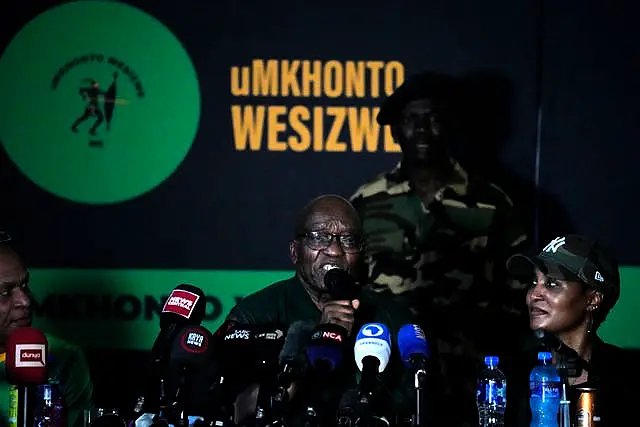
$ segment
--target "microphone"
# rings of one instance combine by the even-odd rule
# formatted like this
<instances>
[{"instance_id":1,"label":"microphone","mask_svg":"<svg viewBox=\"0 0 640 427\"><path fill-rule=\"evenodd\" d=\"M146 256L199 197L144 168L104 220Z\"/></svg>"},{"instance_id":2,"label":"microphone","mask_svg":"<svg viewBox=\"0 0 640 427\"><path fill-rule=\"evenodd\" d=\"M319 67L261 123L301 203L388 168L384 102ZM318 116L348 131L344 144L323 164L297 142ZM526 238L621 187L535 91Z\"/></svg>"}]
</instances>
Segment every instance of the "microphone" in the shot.
<instances>
[{"instance_id":1,"label":"microphone","mask_svg":"<svg viewBox=\"0 0 640 427\"><path fill-rule=\"evenodd\" d=\"M152 388L146 392L158 400L151 407L167 405L164 401L164 380L162 376L167 370L167 359L170 348L181 327L188 325L199 325L204 318L206 303L204 293L200 288L187 284L181 284L174 289L166 300L160 315L160 331L151 349L152 364L151 368ZM141 403L144 407L144 397L140 397L137 406Z\"/></svg>"},{"instance_id":2,"label":"microphone","mask_svg":"<svg viewBox=\"0 0 640 427\"><path fill-rule=\"evenodd\" d=\"M214 376L207 393L208 407L204 421L204 425L210 427L221 427L234 425L232 421L233 415L233 403L238 393L249 384L247 366L253 366L255 362L252 333L248 326L227 319L213 334L214 343L213 347L214 355L214 361L211 366Z\"/></svg>"},{"instance_id":3,"label":"microphone","mask_svg":"<svg viewBox=\"0 0 640 427\"><path fill-rule=\"evenodd\" d=\"M406 366L414 371L414 384L416 391L416 411L414 421L415 426L424 426L424 392L427 360L430 355L430 350L424 332L418 325L412 324L408 324L401 327L398 332L397 342L402 361Z\"/></svg>"},{"instance_id":4,"label":"microphone","mask_svg":"<svg viewBox=\"0 0 640 427\"><path fill-rule=\"evenodd\" d=\"M342 362L344 351L344 344L347 339L348 333L343 327L331 324L321 324L316 327L312 334L307 350L307 356L310 363L316 371L320 371L324 374L331 373L338 369Z\"/></svg>"},{"instance_id":5,"label":"microphone","mask_svg":"<svg viewBox=\"0 0 640 427\"><path fill-rule=\"evenodd\" d=\"M46 364L48 343L44 333L37 329L30 327L23 327L13 330L7 338L6 373L8 383L14 385L22 386L43 384L47 382L47 369Z\"/></svg>"},{"instance_id":6,"label":"microphone","mask_svg":"<svg viewBox=\"0 0 640 427\"><path fill-rule=\"evenodd\" d=\"M188 416L201 416L207 407L207 402L205 396L211 382L211 378L208 374L208 369L213 362L212 334L204 327L196 325L187 325L178 331L177 335L172 344L168 360L167 385L171 399L171 405L161 409L160 417L172 421L178 421L178 423L169 422L177 426L180 422L188 424Z\"/></svg>"},{"instance_id":7,"label":"microphone","mask_svg":"<svg viewBox=\"0 0 640 427\"><path fill-rule=\"evenodd\" d=\"M32 427L35 422L35 386L47 383L47 368L46 364L48 351L48 343L44 333L37 329L29 327L21 327L12 331L7 338L6 371L7 382L12 385L16 385L18 389L17 427Z\"/></svg>"},{"instance_id":8,"label":"microphone","mask_svg":"<svg viewBox=\"0 0 640 427\"><path fill-rule=\"evenodd\" d=\"M373 406L371 401L375 393L378 383L378 374L383 372L386 368L390 359L391 351L391 342L390 333L386 325L379 323L368 323L361 328L356 338L354 349L354 354L356 363L362 374L359 386L360 392L361 412L369 421L372 417L371 410Z\"/></svg>"},{"instance_id":9,"label":"microphone","mask_svg":"<svg viewBox=\"0 0 640 427\"><path fill-rule=\"evenodd\" d=\"M259 387L256 409L255 421L255 425L259 426L269 424L274 417L273 412L272 398L277 390L277 379L278 357L282 349L285 339L285 330L281 325L274 323L269 323L252 326L256 360L256 371Z\"/></svg>"},{"instance_id":10,"label":"microphone","mask_svg":"<svg viewBox=\"0 0 640 427\"><path fill-rule=\"evenodd\" d=\"M277 370L278 364L278 358L285 341L286 327L281 323L270 322L270 323L251 325L256 366L259 375L262 374L271 375Z\"/></svg>"},{"instance_id":11,"label":"microphone","mask_svg":"<svg viewBox=\"0 0 640 427\"><path fill-rule=\"evenodd\" d=\"M334 373L341 367L344 355L344 346L348 336L347 330L340 326L332 324L320 324L313 331L306 351L307 359L313 368L308 386L310 393L310 403L306 405L305 416L305 425L310 427L327 425L326 416L320 408L326 406L324 390L331 388L330 384L335 378Z\"/></svg>"},{"instance_id":12,"label":"microphone","mask_svg":"<svg viewBox=\"0 0 640 427\"><path fill-rule=\"evenodd\" d=\"M335 267L326 272L324 279L324 284L332 298L336 300L352 300L357 298L359 294L359 288L353 279L345 270Z\"/></svg>"},{"instance_id":13,"label":"microphone","mask_svg":"<svg viewBox=\"0 0 640 427\"><path fill-rule=\"evenodd\" d=\"M280 366L279 383L286 390L291 384L294 381L306 370L307 360L305 354L309 344L314 327L314 323L309 321L297 321L290 326L287 332L282 349L278 357Z\"/></svg>"},{"instance_id":14,"label":"microphone","mask_svg":"<svg viewBox=\"0 0 640 427\"><path fill-rule=\"evenodd\" d=\"M307 321L297 321L290 326L287 332L285 340L279 355L279 370L276 382L277 385L275 393L271 400L273 407L275 419L281 419L284 415L286 406L289 398L288 393L288 389L294 382L302 377L307 368L306 349L310 340L312 332L315 326L313 322Z\"/></svg>"},{"instance_id":15,"label":"microphone","mask_svg":"<svg viewBox=\"0 0 640 427\"><path fill-rule=\"evenodd\" d=\"M430 355L430 351L425 334L420 326L413 324L406 324L399 329L397 338L397 342L401 358L405 366L417 372L421 371L423 375L426 374L426 362Z\"/></svg>"},{"instance_id":16,"label":"microphone","mask_svg":"<svg viewBox=\"0 0 640 427\"><path fill-rule=\"evenodd\" d=\"M160 314L160 332L152 348L152 354L156 363L165 357L169 348L180 328L186 325L199 325L204 318L206 303L204 294L202 290L194 286L186 284L181 284L173 290L167 299Z\"/></svg>"}]
</instances>

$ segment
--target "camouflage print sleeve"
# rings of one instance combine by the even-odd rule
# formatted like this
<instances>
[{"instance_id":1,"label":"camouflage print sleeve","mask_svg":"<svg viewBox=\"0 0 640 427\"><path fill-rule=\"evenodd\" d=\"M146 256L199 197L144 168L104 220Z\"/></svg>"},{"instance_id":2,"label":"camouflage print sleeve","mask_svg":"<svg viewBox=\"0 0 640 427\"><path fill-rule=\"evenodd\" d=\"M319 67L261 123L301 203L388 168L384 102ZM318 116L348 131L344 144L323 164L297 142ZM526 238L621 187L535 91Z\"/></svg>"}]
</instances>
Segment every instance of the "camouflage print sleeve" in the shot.
<instances>
[{"instance_id":1,"label":"camouflage print sleeve","mask_svg":"<svg viewBox=\"0 0 640 427\"><path fill-rule=\"evenodd\" d=\"M505 333L519 339L529 331L528 324L528 314L525 301L528 284L513 279L507 274L506 265L507 259L516 252L522 251L528 240L520 221L513 206L509 203L500 207L496 213L489 248L492 254L491 267L487 269L494 284L494 293L497 312L499 316L498 321L505 326Z\"/></svg>"},{"instance_id":2,"label":"camouflage print sleeve","mask_svg":"<svg viewBox=\"0 0 640 427\"><path fill-rule=\"evenodd\" d=\"M426 219L419 199L410 196L405 188L380 191L381 184L376 182L370 185L362 187L356 195L352 197L352 202L357 210L363 223L364 235L366 246L366 260L369 271L369 282L376 291L389 291L394 294L399 294L411 290L416 280L421 253L417 249L417 229Z\"/></svg>"}]
</instances>

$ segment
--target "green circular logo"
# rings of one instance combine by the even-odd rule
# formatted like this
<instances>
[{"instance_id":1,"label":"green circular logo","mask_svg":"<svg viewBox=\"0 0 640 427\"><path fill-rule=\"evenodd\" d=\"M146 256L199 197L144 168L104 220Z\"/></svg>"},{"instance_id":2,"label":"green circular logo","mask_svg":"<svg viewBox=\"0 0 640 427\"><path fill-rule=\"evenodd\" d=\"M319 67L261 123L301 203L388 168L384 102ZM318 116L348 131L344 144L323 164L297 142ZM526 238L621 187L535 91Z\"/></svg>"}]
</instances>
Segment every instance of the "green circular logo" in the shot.
<instances>
[{"instance_id":1,"label":"green circular logo","mask_svg":"<svg viewBox=\"0 0 640 427\"><path fill-rule=\"evenodd\" d=\"M182 162L192 145L198 126L200 111L200 96L197 76L191 60L179 41L162 23L136 8L117 2L89 0L65 4L49 10L29 22L14 38L0 59L0 140L9 156L22 172L36 184L57 196L81 203L104 204L128 200L151 190L168 178Z\"/></svg>"}]
</instances>

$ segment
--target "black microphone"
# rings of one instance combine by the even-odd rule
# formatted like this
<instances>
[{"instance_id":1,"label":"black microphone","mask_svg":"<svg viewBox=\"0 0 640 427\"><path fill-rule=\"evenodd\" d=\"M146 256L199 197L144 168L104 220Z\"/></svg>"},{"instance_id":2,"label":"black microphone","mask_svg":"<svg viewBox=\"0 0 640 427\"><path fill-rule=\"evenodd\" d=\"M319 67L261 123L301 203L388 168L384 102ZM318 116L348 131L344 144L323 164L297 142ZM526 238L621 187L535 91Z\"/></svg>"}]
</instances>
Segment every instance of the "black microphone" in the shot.
<instances>
[{"instance_id":1,"label":"black microphone","mask_svg":"<svg viewBox=\"0 0 640 427\"><path fill-rule=\"evenodd\" d=\"M312 333L315 327L314 323L310 321L297 321L290 326L287 332L282 349L279 355L279 362L280 366L278 384L286 390L299 376L303 374L307 367L306 350L310 341Z\"/></svg>"},{"instance_id":2,"label":"black microphone","mask_svg":"<svg viewBox=\"0 0 640 427\"><path fill-rule=\"evenodd\" d=\"M174 425L189 424L187 416L203 416L207 406L207 402L205 397L212 379L206 374L213 361L212 335L206 328L196 325L187 325L178 331L177 335L172 344L168 360L168 369L165 375L166 381L165 385L170 404L162 407L159 415Z\"/></svg>"},{"instance_id":3,"label":"black microphone","mask_svg":"<svg viewBox=\"0 0 640 427\"><path fill-rule=\"evenodd\" d=\"M268 323L252 326L256 360L255 370L255 377L259 385L255 417L254 422L256 426L264 426L272 422L274 414L271 399L277 388L277 384L276 380L279 361L278 358L283 346L285 339L285 333L286 329L280 324L276 323Z\"/></svg>"},{"instance_id":4,"label":"black microphone","mask_svg":"<svg viewBox=\"0 0 640 427\"><path fill-rule=\"evenodd\" d=\"M336 267L327 272L324 277L324 284L332 298L336 300L352 300L357 298L359 294L359 288L352 277L344 270Z\"/></svg>"},{"instance_id":5,"label":"black microphone","mask_svg":"<svg viewBox=\"0 0 640 427\"><path fill-rule=\"evenodd\" d=\"M282 419L286 412L287 406L289 402L288 389L294 382L302 378L307 370L308 364L306 356L306 352L315 324L310 321L297 321L290 326L287 332L286 337L279 356L279 366L278 375L276 381L277 387L274 395L271 400L275 419Z\"/></svg>"},{"instance_id":6,"label":"black microphone","mask_svg":"<svg viewBox=\"0 0 640 427\"><path fill-rule=\"evenodd\" d=\"M330 324L320 324L313 331L306 351L308 360L312 368L308 387L310 391L310 402L307 406L305 413L305 426L322 426L328 424L327 418L329 414L324 413L321 409L327 406L324 391L331 388L331 383L339 376L335 374L342 366L345 353L345 346L348 335L347 330L341 326Z\"/></svg>"},{"instance_id":7,"label":"black microphone","mask_svg":"<svg viewBox=\"0 0 640 427\"><path fill-rule=\"evenodd\" d=\"M234 402L238 393L249 384L245 372L247 366L253 366L255 358L253 354L254 350L252 333L249 325L244 325L228 319L219 327L213 335L214 362L211 367L213 374L213 380L210 385L207 395L208 405L203 424L209 427L233 426Z\"/></svg>"},{"instance_id":8,"label":"black microphone","mask_svg":"<svg viewBox=\"0 0 640 427\"><path fill-rule=\"evenodd\" d=\"M162 376L167 372L167 365L170 348L181 328L187 325L200 325L204 317L206 305L204 292L197 287L187 284L181 284L174 289L166 300L160 315L160 331L153 345L151 352L152 361L150 377L151 381L151 389L147 389L144 395L139 397L134 408L134 417L145 411L150 412L156 412L156 408L161 405L165 405L164 398L164 380Z\"/></svg>"},{"instance_id":9,"label":"black microphone","mask_svg":"<svg viewBox=\"0 0 640 427\"><path fill-rule=\"evenodd\" d=\"M168 351L178 332L184 325L200 325L204 317L206 305L204 293L202 290L194 286L186 284L181 284L173 290L167 299L160 315L160 331L155 341L151 352L154 363L162 365L166 360ZM161 370L162 366L157 367Z\"/></svg>"}]
</instances>

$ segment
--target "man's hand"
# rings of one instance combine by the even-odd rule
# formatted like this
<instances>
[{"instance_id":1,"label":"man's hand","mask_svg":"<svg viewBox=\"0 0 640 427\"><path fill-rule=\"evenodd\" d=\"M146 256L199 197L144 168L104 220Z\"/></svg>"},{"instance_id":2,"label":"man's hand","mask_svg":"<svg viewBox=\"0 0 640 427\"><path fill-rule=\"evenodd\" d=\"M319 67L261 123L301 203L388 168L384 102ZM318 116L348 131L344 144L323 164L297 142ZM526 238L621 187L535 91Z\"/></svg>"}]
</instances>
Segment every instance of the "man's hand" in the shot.
<instances>
[{"instance_id":1,"label":"man's hand","mask_svg":"<svg viewBox=\"0 0 640 427\"><path fill-rule=\"evenodd\" d=\"M359 306L360 302L358 299L351 301L346 300L338 301L330 301L324 304L320 324L324 323L333 324L341 326L347 330L349 334L351 334L354 322L354 315Z\"/></svg>"}]
</instances>

